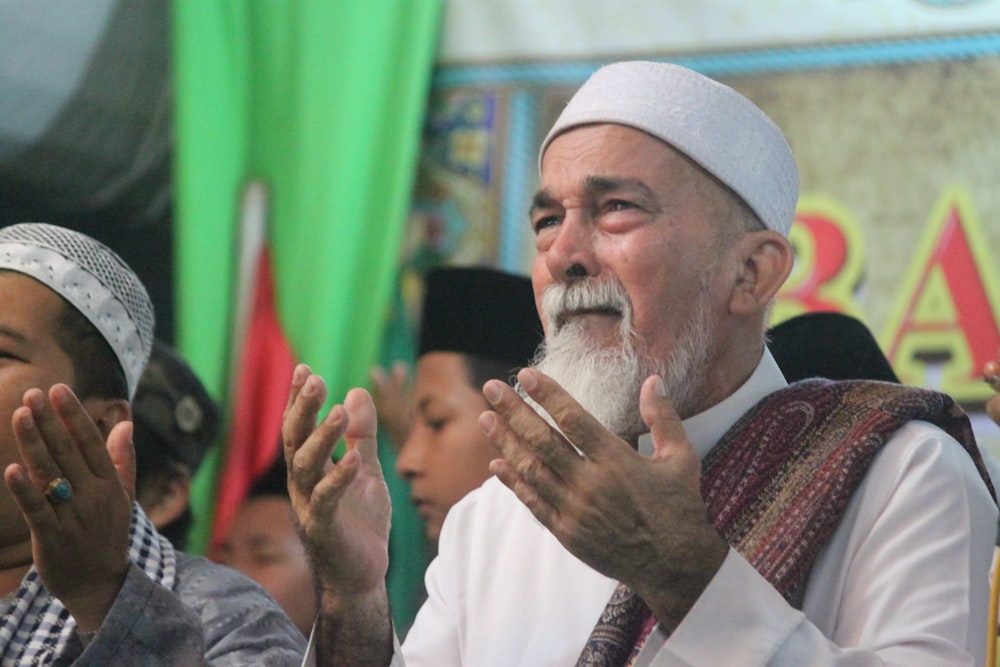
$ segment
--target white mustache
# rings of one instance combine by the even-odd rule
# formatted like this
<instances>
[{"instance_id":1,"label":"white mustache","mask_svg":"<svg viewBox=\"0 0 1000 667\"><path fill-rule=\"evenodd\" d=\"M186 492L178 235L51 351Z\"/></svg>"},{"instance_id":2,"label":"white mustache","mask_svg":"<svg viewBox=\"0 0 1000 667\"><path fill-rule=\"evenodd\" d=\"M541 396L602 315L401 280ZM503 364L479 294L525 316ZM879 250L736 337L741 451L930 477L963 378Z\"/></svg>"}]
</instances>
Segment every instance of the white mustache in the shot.
<instances>
[{"instance_id":1,"label":"white mustache","mask_svg":"<svg viewBox=\"0 0 1000 667\"><path fill-rule=\"evenodd\" d=\"M542 309L547 322L553 330L558 330L573 313L584 311L603 311L616 314L628 320L631 315L631 302L623 286L617 280L605 280L592 279L568 284L557 283L546 288L542 296Z\"/></svg>"}]
</instances>

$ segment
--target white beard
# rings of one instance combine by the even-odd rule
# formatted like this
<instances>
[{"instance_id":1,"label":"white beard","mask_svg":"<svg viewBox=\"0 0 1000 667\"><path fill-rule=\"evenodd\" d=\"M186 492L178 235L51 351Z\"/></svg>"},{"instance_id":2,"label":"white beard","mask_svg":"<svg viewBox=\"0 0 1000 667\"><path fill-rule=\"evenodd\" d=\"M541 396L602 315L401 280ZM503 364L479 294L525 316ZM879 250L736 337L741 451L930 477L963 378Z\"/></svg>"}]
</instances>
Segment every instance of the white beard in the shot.
<instances>
[{"instance_id":1,"label":"white beard","mask_svg":"<svg viewBox=\"0 0 1000 667\"><path fill-rule=\"evenodd\" d=\"M532 365L541 372L551 377L606 428L620 437L633 442L648 429L640 416L639 397L642 382L651 375L658 375L663 379L674 408L682 418L689 415L703 385L701 373L708 358L712 337L712 322L709 311L706 285L678 339L678 343L666 365L648 355L644 341L635 333L632 324L632 307L625 289L617 281L588 280L568 285L558 284L547 288L542 297L542 308L549 332ZM561 322L568 310L603 309L621 313L617 333L619 344L608 346L590 337L584 327L576 320Z\"/></svg>"}]
</instances>

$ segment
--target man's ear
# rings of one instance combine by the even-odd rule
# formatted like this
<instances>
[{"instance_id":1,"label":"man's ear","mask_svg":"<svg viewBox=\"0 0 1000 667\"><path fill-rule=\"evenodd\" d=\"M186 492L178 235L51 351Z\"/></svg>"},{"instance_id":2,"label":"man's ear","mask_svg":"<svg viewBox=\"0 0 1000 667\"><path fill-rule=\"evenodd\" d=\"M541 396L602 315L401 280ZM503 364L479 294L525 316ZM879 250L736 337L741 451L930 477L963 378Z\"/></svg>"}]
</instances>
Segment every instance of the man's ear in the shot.
<instances>
[{"instance_id":1,"label":"man's ear","mask_svg":"<svg viewBox=\"0 0 1000 667\"><path fill-rule=\"evenodd\" d=\"M130 405L125 399L88 399L82 404L100 430L102 436L106 439L115 425L120 422L130 420L132 415Z\"/></svg>"},{"instance_id":2,"label":"man's ear","mask_svg":"<svg viewBox=\"0 0 1000 667\"><path fill-rule=\"evenodd\" d=\"M749 316L765 310L793 269L794 257L792 248L788 240L780 233L770 230L762 230L745 234L736 244L736 250L739 263L729 302L729 313L736 316Z\"/></svg>"}]
</instances>

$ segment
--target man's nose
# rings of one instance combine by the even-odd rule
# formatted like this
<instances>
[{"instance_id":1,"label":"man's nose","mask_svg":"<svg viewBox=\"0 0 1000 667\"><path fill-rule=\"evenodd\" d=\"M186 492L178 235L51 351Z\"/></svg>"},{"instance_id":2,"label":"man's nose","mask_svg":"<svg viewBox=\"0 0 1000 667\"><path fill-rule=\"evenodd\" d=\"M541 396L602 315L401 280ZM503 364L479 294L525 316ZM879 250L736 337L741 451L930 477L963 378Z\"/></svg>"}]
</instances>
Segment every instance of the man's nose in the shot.
<instances>
[{"instance_id":1,"label":"man's nose","mask_svg":"<svg viewBox=\"0 0 1000 667\"><path fill-rule=\"evenodd\" d=\"M409 480L417 476L422 468L423 436L421 432L425 428L421 424L415 423L408 437L397 454L395 466L397 473L403 478Z\"/></svg>"},{"instance_id":2,"label":"man's nose","mask_svg":"<svg viewBox=\"0 0 1000 667\"><path fill-rule=\"evenodd\" d=\"M599 272L599 266L594 249L594 228L589 222L585 213L578 209L572 209L567 211L563 220L555 231L556 235L552 243L546 251L546 259L547 267L552 277L560 281L570 282L594 276Z\"/></svg>"}]
</instances>

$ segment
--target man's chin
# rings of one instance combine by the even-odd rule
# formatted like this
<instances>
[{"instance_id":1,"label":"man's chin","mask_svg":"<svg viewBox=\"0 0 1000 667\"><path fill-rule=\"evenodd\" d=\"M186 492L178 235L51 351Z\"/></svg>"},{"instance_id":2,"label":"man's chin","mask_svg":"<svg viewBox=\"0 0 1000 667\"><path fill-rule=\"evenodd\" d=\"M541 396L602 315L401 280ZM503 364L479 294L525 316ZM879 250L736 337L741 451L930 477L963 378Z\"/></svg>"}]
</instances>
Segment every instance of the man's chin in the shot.
<instances>
[{"instance_id":1,"label":"man's chin","mask_svg":"<svg viewBox=\"0 0 1000 667\"><path fill-rule=\"evenodd\" d=\"M572 336L575 344L579 346L580 350L577 354L589 354L603 352L609 350L621 350L622 342L619 320L604 316L605 322L573 320L558 329L558 334L565 336Z\"/></svg>"},{"instance_id":2,"label":"man's chin","mask_svg":"<svg viewBox=\"0 0 1000 667\"><path fill-rule=\"evenodd\" d=\"M590 414L606 428L620 437L629 437L636 428L634 423L638 408L638 392L633 388L634 378L615 373L612 369L602 369L598 372L580 373L578 368L568 372L566 365L542 363L535 368L551 377L557 383ZM539 412L545 416L544 411Z\"/></svg>"}]
</instances>

